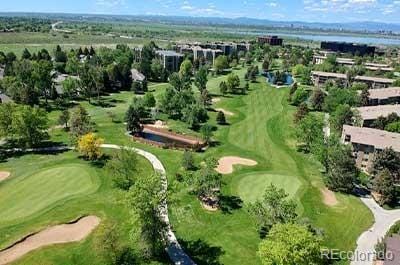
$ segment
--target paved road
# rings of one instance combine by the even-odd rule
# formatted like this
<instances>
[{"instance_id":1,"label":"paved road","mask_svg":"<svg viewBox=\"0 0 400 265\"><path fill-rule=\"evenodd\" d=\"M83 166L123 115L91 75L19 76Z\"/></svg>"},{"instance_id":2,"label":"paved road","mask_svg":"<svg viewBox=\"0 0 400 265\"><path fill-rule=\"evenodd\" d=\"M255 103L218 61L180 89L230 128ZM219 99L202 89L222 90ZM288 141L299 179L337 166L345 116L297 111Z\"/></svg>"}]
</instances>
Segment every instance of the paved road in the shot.
<instances>
[{"instance_id":1,"label":"paved road","mask_svg":"<svg viewBox=\"0 0 400 265\"><path fill-rule=\"evenodd\" d=\"M167 234L168 240L168 246L166 250L172 262L176 265L197 265L191 259L184 251L180 245L173 231L172 231L168 215L168 205L166 200L160 206L160 210L162 215L163 221L167 224L168 228ZM168 183L165 169L163 165L159 159L153 154L140 149L120 146L112 144L104 144L100 147L111 149L117 149L126 148L135 152L149 161L152 165L154 170L160 175L162 183L163 191L166 193L168 189ZM57 147L51 147L32 149L13 149L8 151L12 151L43 152L47 151L50 152L70 150L75 148L64 146L59 146Z\"/></svg>"},{"instance_id":2,"label":"paved road","mask_svg":"<svg viewBox=\"0 0 400 265\"><path fill-rule=\"evenodd\" d=\"M398 221L400 220L400 210L393 210L389 211L384 209L377 204L374 199L370 198L361 198L362 202L372 211L375 219L374 225L367 231L362 234L359 238L357 242L357 248L355 254L355 256L361 257L366 254L372 257L374 252L375 244L386 235L387 231ZM373 263L372 258L367 260L356 260L350 263L352 265L372 265Z\"/></svg>"}]
</instances>

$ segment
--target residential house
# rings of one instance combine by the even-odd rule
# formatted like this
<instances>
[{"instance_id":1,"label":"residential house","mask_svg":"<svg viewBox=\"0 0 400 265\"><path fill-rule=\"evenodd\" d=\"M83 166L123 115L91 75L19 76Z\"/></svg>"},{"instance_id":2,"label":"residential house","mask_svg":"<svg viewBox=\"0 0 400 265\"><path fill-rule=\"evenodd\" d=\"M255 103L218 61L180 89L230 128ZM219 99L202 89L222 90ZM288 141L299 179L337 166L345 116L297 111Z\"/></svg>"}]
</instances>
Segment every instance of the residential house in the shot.
<instances>
[{"instance_id":1,"label":"residential house","mask_svg":"<svg viewBox=\"0 0 400 265\"><path fill-rule=\"evenodd\" d=\"M353 153L356 159L356 163L359 168L365 172L369 172L373 165L374 158L376 153L391 147L396 152L400 152L400 134L396 133L389 132L381 130L363 127L357 127L346 125L344 125L341 139L344 144L348 144L352 146Z\"/></svg>"}]
</instances>

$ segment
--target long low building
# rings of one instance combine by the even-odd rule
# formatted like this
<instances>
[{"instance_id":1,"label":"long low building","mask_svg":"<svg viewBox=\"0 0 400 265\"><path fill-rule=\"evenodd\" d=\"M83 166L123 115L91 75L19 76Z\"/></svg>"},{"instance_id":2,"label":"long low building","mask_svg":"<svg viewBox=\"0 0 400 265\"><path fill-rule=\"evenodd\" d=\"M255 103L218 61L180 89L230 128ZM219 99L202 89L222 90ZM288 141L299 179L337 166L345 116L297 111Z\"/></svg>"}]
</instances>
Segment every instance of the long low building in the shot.
<instances>
[{"instance_id":1,"label":"long low building","mask_svg":"<svg viewBox=\"0 0 400 265\"><path fill-rule=\"evenodd\" d=\"M353 152L355 156L357 166L365 172L369 172L369 171L373 165L374 158L376 153L381 151L387 148L393 148L394 151L400 153L400 134L370 128L349 126L350 125L344 125L342 135L342 142L345 144L351 144Z\"/></svg>"},{"instance_id":2,"label":"long low building","mask_svg":"<svg viewBox=\"0 0 400 265\"><path fill-rule=\"evenodd\" d=\"M356 108L362 120L362 125L366 127L370 126L371 124L381 116L386 117L393 113L395 113L400 116L400 105L381 105L377 106L369 106Z\"/></svg>"},{"instance_id":3,"label":"long low building","mask_svg":"<svg viewBox=\"0 0 400 265\"><path fill-rule=\"evenodd\" d=\"M369 105L373 105L371 106L377 105L398 104L400 104L400 87L388 87L390 88L376 89L370 89L369 92Z\"/></svg>"},{"instance_id":4,"label":"long low building","mask_svg":"<svg viewBox=\"0 0 400 265\"><path fill-rule=\"evenodd\" d=\"M391 72L395 70L394 68L387 64L373 63L371 62L367 62L362 65L364 66L366 70L374 71L378 71ZM354 66L357 64L356 63L354 59L346 58L336 58L336 63L340 65L349 66ZM321 64L326 61L328 57L323 55L314 55L313 58L313 63L316 64Z\"/></svg>"},{"instance_id":5,"label":"long low building","mask_svg":"<svg viewBox=\"0 0 400 265\"><path fill-rule=\"evenodd\" d=\"M311 75L312 75L312 79L314 83L314 85L318 87L325 84L328 80L332 80L334 81L339 85L345 85L347 78L346 74L338 73L325 72L317 71L313 71ZM365 76L356 76L354 79L355 82L359 82L367 84L369 88L373 89L384 88L390 87L394 82L396 80L385 78Z\"/></svg>"}]
</instances>

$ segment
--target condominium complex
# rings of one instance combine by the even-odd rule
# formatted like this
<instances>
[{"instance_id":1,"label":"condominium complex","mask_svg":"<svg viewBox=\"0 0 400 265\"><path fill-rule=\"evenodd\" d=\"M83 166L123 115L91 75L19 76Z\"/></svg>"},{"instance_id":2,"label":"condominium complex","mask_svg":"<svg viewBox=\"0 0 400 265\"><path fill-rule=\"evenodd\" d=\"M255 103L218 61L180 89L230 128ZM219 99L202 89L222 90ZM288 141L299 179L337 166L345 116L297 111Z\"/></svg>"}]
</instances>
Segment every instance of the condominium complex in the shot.
<instances>
[{"instance_id":1,"label":"condominium complex","mask_svg":"<svg viewBox=\"0 0 400 265\"><path fill-rule=\"evenodd\" d=\"M320 86L325 84L328 80L332 80L334 81L339 85L345 85L346 83L347 78L346 74L338 73L325 72L317 71L313 71L312 74L312 79L314 83L314 85L319 87ZM394 80L392 79L376 77L362 76L356 76L354 79L355 82L358 82L367 84L369 88L373 89L390 87L394 82Z\"/></svg>"},{"instance_id":2,"label":"condominium complex","mask_svg":"<svg viewBox=\"0 0 400 265\"><path fill-rule=\"evenodd\" d=\"M369 106L356 108L357 111L360 116L362 124L360 125L367 127L371 126L374 122L376 120L380 117L386 117L393 113L394 113L400 116L400 105L380 105L378 106Z\"/></svg>"},{"instance_id":3,"label":"condominium complex","mask_svg":"<svg viewBox=\"0 0 400 265\"><path fill-rule=\"evenodd\" d=\"M184 55L171 50L159 50L155 52L157 60L158 59L159 59L163 67L169 72L175 72L179 70L180 66L183 61Z\"/></svg>"},{"instance_id":4,"label":"condominium complex","mask_svg":"<svg viewBox=\"0 0 400 265\"><path fill-rule=\"evenodd\" d=\"M368 173L373 165L374 158L376 153L381 151L387 148L393 148L393 150L400 153L400 134L369 128L344 125L342 135L342 142L346 144L350 144L354 153L356 159L356 163L359 168Z\"/></svg>"},{"instance_id":5,"label":"condominium complex","mask_svg":"<svg viewBox=\"0 0 400 265\"><path fill-rule=\"evenodd\" d=\"M370 89L369 92L369 105L373 105L371 106L377 105L398 104L400 104L400 87L388 87L390 88L376 89Z\"/></svg>"},{"instance_id":6,"label":"condominium complex","mask_svg":"<svg viewBox=\"0 0 400 265\"><path fill-rule=\"evenodd\" d=\"M367 62L361 65L367 70L374 71L378 71L389 72L394 71L394 68L387 64L377 63ZM356 64L355 60L354 59L344 58L336 58L336 63L340 65L349 66L355 66ZM326 61L328 57L324 55L314 55L313 58L313 63L316 64L321 64Z\"/></svg>"},{"instance_id":7,"label":"condominium complex","mask_svg":"<svg viewBox=\"0 0 400 265\"><path fill-rule=\"evenodd\" d=\"M374 55L376 47L361 44L357 44L341 42L321 41L321 49L331 51L343 53L350 53L354 55L358 55L362 56L367 55Z\"/></svg>"},{"instance_id":8,"label":"condominium complex","mask_svg":"<svg viewBox=\"0 0 400 265\"><path fill-rule=\"evenodd\" d=\"M268 44L272 46L282 46L283 44L283 39L278 37L279 36L261 36L263 37L258 37L258 43L259 45L263 45Z\"/></svg>"}]
</instances>

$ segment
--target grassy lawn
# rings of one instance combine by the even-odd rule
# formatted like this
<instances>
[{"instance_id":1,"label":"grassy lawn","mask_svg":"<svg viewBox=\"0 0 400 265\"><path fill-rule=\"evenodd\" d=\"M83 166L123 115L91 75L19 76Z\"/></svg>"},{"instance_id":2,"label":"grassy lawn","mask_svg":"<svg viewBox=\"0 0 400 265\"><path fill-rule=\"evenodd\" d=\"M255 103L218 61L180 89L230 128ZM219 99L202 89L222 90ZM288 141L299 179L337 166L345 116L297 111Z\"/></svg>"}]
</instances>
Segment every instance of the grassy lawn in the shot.
<instances>
[{"instance_id":1,"label":"grassy lawn","mask_svg":"<svg viewBox=\"0 0 400 265\"><path fill-rule=\"evenodd\" d=\"M216 106L232 111L235 115L229 119L230 126L221 126L216 134L216 139L220 142L219 146L208 151L204 156L213 156L217 158L227 155L235 155L256 160L259 164L255 167L239 167L233 174L224 176L224 196L233 198L238 197L244 201L243 207L226 212L210 213L203 210L196 199L192 196L188 196L186 190L181 190L181 199L173 205L171 212L171 218L178 235L186 241L193 242L200 240L209 247L209 254L216 248L220 250L219 255L214 258L224 264L260 264L256 254L257 246L260 240L250 217L246 211L246 204L262 197L265 187L271 183L283 188L298 201L298 208L301 216L306 217L326 232L325 246L348 250L354 248L357 237L372 224L373 217L357 198L338 194L339 205L332 207L325 206L322 201L322 196L320 190L323 186L322 177L320 172L321 167L312 157L299 153L295 149L295 140L293 134L293 118L294 107L288 105L286 100L288 89L278 89L267 86L260 77L260 83L251 85L251 90L247 96L235 96L224 98Z\"/></svg>"},{"instance_id":2,"label":"grassy lawn","mask_svg":"<svg viewBox=\"0 0 400 265\"><path fill-rule=\"evenodd\" d=\"M182 156L182 151L166 150L131 142L125 134L124 115L134 95L130 92L117 93L103 98L107 106L102 107L80 102L87 109L96 125L96 131L108 143L135 146L151 152L158 156L166 167L170 184L170 218L177 235L189 254L200 264L259 264L256 252L260 241L256 227L246 210L246 204L262 197L265 188L271 183L283 188L297 201L299 214L310 219L312 223L324 230L326 236L325 245L346 250L354 249L357 237L371 225L373 219L371 214L356 197L336 194L340 203L334 207L328 207L323 204L320 190L323 186L321 168L314 158L297 152L295 146L293 118L294 107L288 105L287 100L288 89L278 89L268 86L263 78L259 77L259 83L251 84L248 95L219 95L219 84L227 76L218 76L210 80L208 86L211 93L221 98L221 101L215 104L214 108L223 108L235 114L227 117L228 125L218 127L214 137L219 143L204 153L195 154L198 163L211 156L217 158L230 155L256 160L259 164L254 167L235 167L234 173L223 177L224 182L222 203L224 210L213 213L205 211L195 197L189 194L187 188L176 181L175 174L179 169ZM38 215L31 215L12 226L0 228L0 235L5 231L3 241L9 243L20 236L51 223L64 222L75 218L80 214L98 214L101 218L111 219L121 224L121 230L128 232L126 210L120 205L118 195L110 187L110 183L101 169L90 167L89 174L93 169L96 173L93 183L100 182L97 192L73 190L78 193L64 198L53 197L52 206L43 206L47 210L38 210ZM70 152L59 156L49 156L52 160L36 163L38 156L25 156L0 165L0 168L9 168L18 178L33 177L39 172L46 172L54 168L78 163L88 167L86 163L76 159L74 153ZM53 264L86 264L85 261L75 262L80 253L90 252L95 234L82 243L48 248L29 255L22 261L44 261L40 264L51 264L55 260L60 261ZM168 120L168 124L172 130L185 133L196 134L180 121ZM55 141L68 142L68 134L61 129L53 129L50 138ZM149 88L158 100L169 84L150 84ZM52 126L55 125L60 111L54 111L49 114ZM209 111L210 123L215 125L216 112ZM143 172L152 172L148 164L142 161ZM233 71L243 77L246 69L240 68ZM10 180L1 185L10 185L14 182ZM110 111L117 117L112 121ZM88 257L86 263L92 263Z\"/></svg>"},{"instance_id":3,"label":"grassy lawn","mask_svg":"<svg viewBox=\"0 0 400 265\"><path fill-rule=\"evenodd\" d=\"M90 215L95 215L101 218L101 226L112 223L118 224L119 239L122 244L128 244L129 232L132 228L129 218L129 210L125 207L123 194L112 187L111 179L104 169L77 158L77 153L71 151L58 154L28 154L8 159L8 161L0 164L0 170L5 170L11 172L10 178L0 184L0 209L2 213L0 219L0 248L4 248L26 235L52 225L69 222L81 216ZM14 264L102 264L99 253L93 250L99 239L99 229L96 229L88 238L81 242L48 247L30 253ZM152 170L151 165L144 158L140 158L137 166L139 170L138 174L143 175L150 174Z\"/></svg>"}]
</instances>

